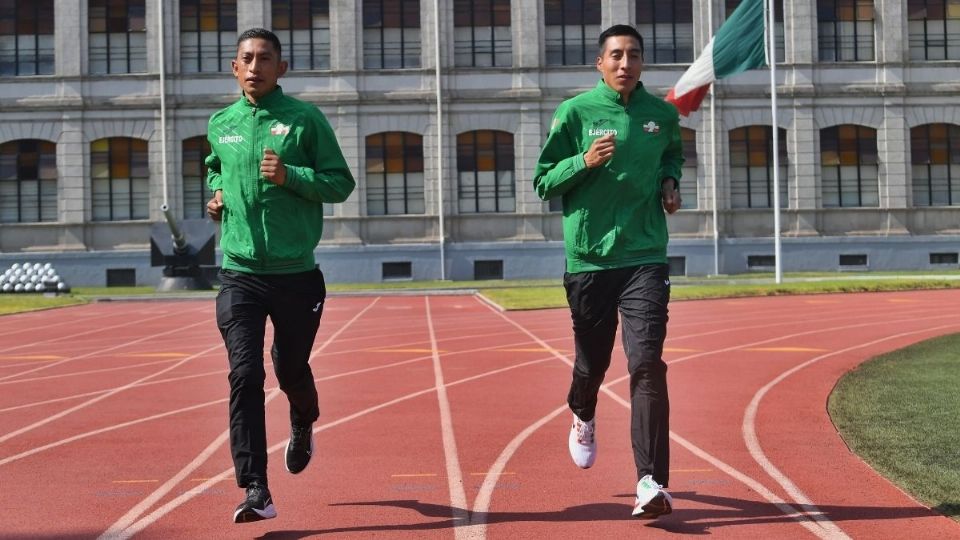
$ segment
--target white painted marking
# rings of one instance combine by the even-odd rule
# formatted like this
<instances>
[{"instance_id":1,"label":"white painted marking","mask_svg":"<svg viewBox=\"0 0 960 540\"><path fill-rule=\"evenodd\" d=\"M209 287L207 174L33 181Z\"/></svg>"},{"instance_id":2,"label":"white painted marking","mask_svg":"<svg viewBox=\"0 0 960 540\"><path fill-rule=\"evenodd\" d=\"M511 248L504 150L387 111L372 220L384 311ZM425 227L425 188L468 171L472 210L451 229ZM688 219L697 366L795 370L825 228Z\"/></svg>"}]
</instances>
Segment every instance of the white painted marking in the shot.
<instances>
[{"instance_id":1,"label":"white painted marking","mask_svg":"<svg viewBox=\"0 0 960 540\"><path fill-rule=\"evenodd\" d=\"M469 521L469 515L458 454L449 401L446 390L433 322L429 296L424 296L426 316L432 351L433 364L441 424L441 429L451 506L451 512L455 529L455 539L463 538L463 531L459 525L466 525Z\"/></svg>"},{"instance_id":2,"label":"white painted marking","mask_svg":"<svg viewBox=\"0 0 960 540\"><path fill-rule=\"evenodd\" d=\"M825 515L793 481L779 470L768 458L762 449L756 430L756 417L762 398L773 388L791 375L815 363L827 358L887 341L911 335L919 334L956 326L955 323L891 335L869 342L859 344L818 356L783 372L756 392L745 411L742 427L743 438L752 457L770 477L776 481L800 506L802 510L816 520L837 539L848 537L834 524Z\"/></svg>"}]
</instances>

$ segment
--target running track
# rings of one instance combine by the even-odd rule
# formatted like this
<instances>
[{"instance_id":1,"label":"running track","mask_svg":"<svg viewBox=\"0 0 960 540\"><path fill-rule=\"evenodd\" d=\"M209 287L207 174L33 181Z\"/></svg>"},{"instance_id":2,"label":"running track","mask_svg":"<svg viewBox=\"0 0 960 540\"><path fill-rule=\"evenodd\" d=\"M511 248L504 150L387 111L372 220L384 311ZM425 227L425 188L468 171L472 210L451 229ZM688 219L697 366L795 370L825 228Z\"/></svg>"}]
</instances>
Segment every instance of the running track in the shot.
<instances>
[{"instance_id":1,"label":"running track","mask_svg":"<svg viewBox=\"0 0 960 540\"><path fill-rule=\"evenodd\" d=\"M839 377L865 359L933 336L960 331L960 290L673 302L666 352L672 405L672 515L650 523L629 518L635 481L628 437L628 386L622 354L618 349L598 409L599 460L594 469L579 470L569 461L565 444L570 417L565 404L572 344L567 310L501 313L473 296L333 297L328 301L312 361L322 402L315 461L298 477L283 470L282 453L288 434L286 403L268 367L267 404L271 489L280 516L273 521L233 526L230 517L243 492L235 487L225 430L227 385L224 352L214 321L212 301L102 303L0 318L0 506L3 538L307 538L311 537L470 538L611 538L639 534L652 538L708 534L718 538L958 538L960 525L925 508L878 475L848 451L826 415L826 398Z\"/></svg>"}]
</instances>

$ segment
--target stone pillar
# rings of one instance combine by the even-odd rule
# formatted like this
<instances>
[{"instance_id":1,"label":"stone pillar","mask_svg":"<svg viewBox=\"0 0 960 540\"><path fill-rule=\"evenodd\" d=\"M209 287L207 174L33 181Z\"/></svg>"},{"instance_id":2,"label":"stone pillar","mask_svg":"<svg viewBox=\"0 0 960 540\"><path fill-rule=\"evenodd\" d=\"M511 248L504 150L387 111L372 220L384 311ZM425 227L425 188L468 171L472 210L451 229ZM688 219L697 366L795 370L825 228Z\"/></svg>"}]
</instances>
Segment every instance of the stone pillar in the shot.
<instances>
[{"instance_id":1,"label":"stone pillar","mask_svg":"<svg viewBox=\"0 0 960 540\"><path fill-rule=\"evenodd\" d=\"M88 45L87 36L88 21L87 2L79 0L62 0L55 3L54 14L55 74L62 77L78 76L87 72L86 66Z\"/></svg>"},{"instance_id":2,"label":"stone pillar","mask_svg":"<svg viewBox=\"0 0 960 540\"><path fill-rule=\"evenodd\" d=\"M513 68L540 68L543 52L543 46L544 24L541 12L542 8L542 0L511 0L511 25L513 48ZM522 84L519 86L530 86L530 84ZM515 74L515 79L520 76ZM536 84L534 79L531 83Z\"/></svg>"},{"instance_id":3,"label":"stone pillar","mask_svg":"<svg viewBox=\"0 0 960 540\"><path fill-rule=\"evenodd\" d=\"M331 0L329 4L330 22L331 56L331 68L334 72L343 71L357 71L361 65L363 37L362 20L362 3L352 0Z\"/></svg>"},{"instance_id":4,"label":"stone pillar","mask_svg":"<svg viewBox=\"0 0 960 540\"><path fill-rule=\"evenodd\" d=\"M237 27L238 35L249 28L260 27L270 29L272 24L272 19L271 4L270 0L242 0L237 2Z\"/></svg>"}]
</instances>

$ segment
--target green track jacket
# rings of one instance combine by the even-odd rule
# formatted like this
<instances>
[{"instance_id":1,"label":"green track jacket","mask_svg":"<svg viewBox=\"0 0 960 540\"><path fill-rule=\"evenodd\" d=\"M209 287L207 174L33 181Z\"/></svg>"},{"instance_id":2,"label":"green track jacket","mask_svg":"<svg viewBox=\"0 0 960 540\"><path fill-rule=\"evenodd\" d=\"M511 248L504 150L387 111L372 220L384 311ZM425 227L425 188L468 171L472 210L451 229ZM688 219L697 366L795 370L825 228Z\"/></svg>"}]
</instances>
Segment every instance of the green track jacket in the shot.
<instances>
[{"instance_id":1,"label":"green track jacket","mask_svg":"<svg viewBox=\"0 0 960 540\"><path fill-rule=\"evenodd\" d=\"M574 273L666 262L667 231L661 193L661 180L671 177L679 181L684 158L677 111L673 106L650 94L639 83L625 108L621 103L619 94L601 80L595 88L561 103L556 112L535 170L534 188L543 201L562 195L564 234L567 272ZM608 134L615 134L615 151L610 161L594 169L587 169L583 156L594 140Z\"/></svg>"},{"instance_id":2,"label":"green track jacket","mask_svg":"<svg viewBox=\"0 0 960 540\"><path fill-rule=\"evenodd\" d=\"M255 274L282 274L308 271L316 266L314 250L322 234L323 220L323 203L343 202L356 186L330 125L318 107L284 95L280 86L253 105L245 97L216 113L209 119L208 138L212 151L205 161L208 171L207 181L211 191L222 190L223 203L221 247L223 254L222 268ZM270 148L279 156L286 169L285 185L278 186L261 177L260 166L265 148Z\"/></svg>"}]
</instances>

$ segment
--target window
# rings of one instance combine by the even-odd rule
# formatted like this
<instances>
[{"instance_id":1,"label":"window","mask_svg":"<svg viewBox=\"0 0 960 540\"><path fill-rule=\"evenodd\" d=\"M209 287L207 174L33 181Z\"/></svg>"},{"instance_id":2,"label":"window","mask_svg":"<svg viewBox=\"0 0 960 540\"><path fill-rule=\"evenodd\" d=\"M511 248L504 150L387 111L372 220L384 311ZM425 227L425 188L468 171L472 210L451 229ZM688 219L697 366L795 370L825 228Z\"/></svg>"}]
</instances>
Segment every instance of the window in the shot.
<instances>
[{"instance_id":1,"label":"window","mask_svg":"<svg viewBox=\"0 0 960 540\"><path fill-rule=\"evenodd\" d=\"M89 9L89 71L93 74L126 73L146 72L146 35L145 4L144 0L90 0Z\"/></svg>"},{"instance_id":2,"label":"window","mask_svg":"<svg viewBox=\"0 0 960 540\"><path fill-rule=\"evenodd\" d=\"M736 208L773 208L773 146L771 126L754 125L731 130L729 134L731 179L730 183L731 207ZM787 206L787 172L786 129L779 129L778 145L779 163L779 205L782 209Z\"/></svg>"},{"instance_id":3,"label":"window","mask_svg":"<svg viewBox=\"0 0 960 540\"><path fill-rule=\"evenodd\" d=\"M207 184L207 169L204 162L205 158L211 153L209 142L205 136L197 136L182 141L182 153L183 203L184 207L183 214L185 218L197 218L201 219L206 217L206 202L210 200L213 195Z\"/></svg>"},{"instance_id":4,"label":"window","mask_svg":"<svg viewBox=\"0 0 960 540\"><path fill-rule=\"evenodd\" d=\"M236 0L180 0L181 59L181 71L186 73L230 71L230 60L236 57L237 35L237 9Z\"/></svg>"},{"instance_id":5,"label":"window","mask_svg":"<svg viewBox=\"0 0 960 540\"><path fill-rule=\"evenodd\" d=\"M510 0L454 0L455 52L455 65L473 67L512 66L511 50L511 13Z\"/></svg>"},{"instance_id":6,"label":"window","mask_svg":"<svg viewBox=\"0 0 960 540\"><path fill-rule=\"evenodd\" d=\"M822 198L824 207L879 207L878 155L875 130L867 127L852 125L842 125L821 130L820 134L822 177Z\"/></svg>"},{"instance_id":7,"label":"window","mask_svg":"<svg viewBox=\"0 0 960 540\"><path fill-rule=\"evenodd\" d=\"M290 69L330 69L330 33L329 0L272 0L272 16L273 30L280 40L283 58L288 61Z\"/></svg>"},{"instance_id":8,"label":"window","mask_svg":"<svg viewBox=\"0 0 960 540\"><path fill-rule=\"evenodd\" d=\"M601 33L601 0L544 0L546 56L546 65L581 65L592 64L597 55L596 41Z\"/></svg>"},{"instance_id":9,"label":"window","mask_svg":"<svg viewBox=\"0 0 960 540\"><path fill-rule=\"evenodd\" d=\"M94 221L107 221L141 219L148 219L149 178L147 141L133 138L116 137L96 140L91 143L92 208Z\"/></svg>"},{"instance_id":10,"label":"window","mask_svg":"<svg viewBox=\"0 0 960 540\"><path fill-rule=\"evenodd\" d=\"M868 264L868 258L866 254L840 254L838 261L840 267L866 267Z\"/></svg>"},{"instance_id":11,"label":"window","mask_svg":"<svg viewBox=\"0 0 960 540\"><path fill-rule=\"evenodd\" d=\"M503 260L476 260L474 263L474 274L473 279L478 281L485 280L501 280L504 278L503 269Z\"/></svg>"},{"instance_id":12,"label":"window","mask_svg":"<svg viewBox=\"0 0 960 540\"><path fill-rule=\"evenodd\" d=\"M54 74L54 0L32 0L28 2L17 0L0 0L0 76L43 75Z\"/></svg>"},{"instance_id":13,"label":"window","mask_svg":"<svg viewBox=\"0 0 960 540\"><path fill-rule=\"evenodd\" d=\"M487 130L481 130L458 134L457 139L457 156L459 212L464 213L497 212L514 212L516 204L515 191L513 135L507 132Z\"/></svg>"},{"instance_id":14,"label":"window","mask_svg":"<svg viewBox=\"0 0 960 540\"><path fill-rule=\"evenodd\" d=\"M960 205L960 126L945 124L929 124L911 128L911 153L913 196L914 206L947 206Z\"/></svg>"},{"instance_id":15,"label":"window","mask_svg":"<svg viewBox=\"0 0 960 540\"><path fill-rule=\"evenodd\" d=\"M403 261L399 262L382 262L382 281L397 280L408 280L412 279L412 263L408 261Z\"/></svg>"},{"instance_id":16,"label":"window","mask_svg":"<svg viewBox=\"0 0 960 540\"><path fill-rule=\"evenodd\" d=\"M425 214L422 136L413 133L401 132L388 132L366 136L366 165L367 215Z\"/></svg>"},{"instance_id":17,"label":"window","mask_svg":"<svg viewBox=\"0 0 960 540\"><path fill-rule=\"evenodd\" d=\"M686 257L682 256L667 256L669 276L686 276Z\"/></svg>"},{"instance_id":18,"label":"window","mask_svg":"<svg viewBox=\"0 0 960 540\"><path fill-rule=\"evenodd\" d=\"M776 255L747 255L747 267L751 270L761 270L775 268L776 264Z\"/></svg>"},{"instance_id":19,"label":"window","mask_svg":"<svg viewBox=\"0 0 960 540\"><path fill-rule=\"evenodd\" d=\"M420 9L419 0L363 0L363 25L364 67L372 69L407 68L420 68L421 43L420 26Z\"/></svg>"},{"instance_id":20,"label":"window","mask_svg":"<svg viewBox=\"0 0 960 540\"><path fill-rule=\"evenodd\" d=\"M692 2L688 0L665 2L661 0L636 0L636 14L637 28L644 39L644 59L646 63L654 64L667 63L688 63L693 61L693 39Z\"/></svg>"},{"instance_id":21,"label":"window","mask_svg":"<svg viewBox=\"0 0 960 540\"><path fill-rule=\"evenodd\" d=\"M57 221L57 180L56 145L52 142L29 139L8 142L0 145L0 222L7 223L28 222Z\"/></svg>"},{"instance_id":22,"label":"window","mask_svg":"<svg viewBox=\"0 0 960 540\"><path fill-rule=\"evenodd\" d=\"M817 0L818 12L818 28L819 60L828 62L839 61L869 61L874 59L874 9L873 0Z\"/></svg>"},{"instance_id":23,"label":"window","mask_svg":"<svg viewBox=\"0 0 960 540\"><path fill-rule=\"evenodd\" d=\"M136 269L132 268L112 268L106 270L106 287L132 287L136 286Z\"/></svg>"},{"instance_id":24,"label":"window","mask_svg":"<svg viewBox=\"0 0 960 540\"><path fill-rule=\"evenodd\" d=\"M908 18L909 50L910 60L953 60L960 59L960 0L908 0Z\"/></svg>"},{"instance_id":25,"label":"window","mask_svg":"<svg viewBox=\"0 0 960 540\"><path fill-rule=\"evenodd\" d=\"M785 62L785 46L784 48L785 39L783 19L783 0L777 0L774 7L775 27L776 36L775 34L776 59L778 64ZM740 4L742 0L726 0L726 17L729 18L732 13Z\"/></svg>"},{"instance_id":26,"label":"window","mask_svg":"<svg viewBox=\"0 0 960 540\"><path fill-rule=\"evenodd\" d=\"M932 253L929 253L929 265L957 265L960 260L960 255L956 252L936 252Z\"/></svg>"},{"instance_id":27,"label":"window","mask_svg":"<svg viewBox=\"0 0 960 540\"><path fill-rule=\"evenodd\" d=\"M682 200L682 209L696 209L698 206L698 168L696 142L696 131L692 129L680 127L683 146L684 164L682 170L682 178L679 180L680 184L680 192Z\"/></svg>"}]
</instances>

